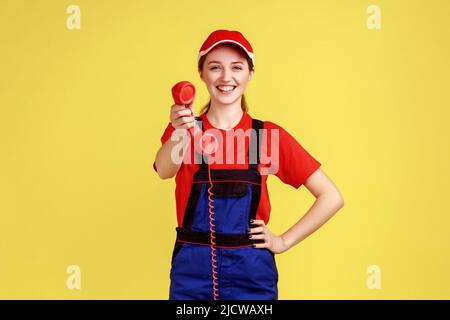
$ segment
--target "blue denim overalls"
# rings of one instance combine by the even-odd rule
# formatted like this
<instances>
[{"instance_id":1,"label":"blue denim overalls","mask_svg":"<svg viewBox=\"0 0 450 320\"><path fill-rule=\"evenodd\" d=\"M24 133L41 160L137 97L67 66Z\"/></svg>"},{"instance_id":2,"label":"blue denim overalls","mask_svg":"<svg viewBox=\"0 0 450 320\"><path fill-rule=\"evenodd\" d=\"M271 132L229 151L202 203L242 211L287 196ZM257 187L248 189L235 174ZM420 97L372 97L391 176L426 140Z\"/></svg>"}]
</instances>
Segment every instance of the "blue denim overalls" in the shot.
<instances>
[{"instance_id":1,"label":"blue denim overalls","mask_svg":"<svg viewBox=\"0 0 450 320\"><path fill-rule=\"evenodd\" d=\"M250 220L255 219L261 193L261 176L258 170L260 159L260 141L259 129L263 129L263 122L252 118L252 128L256 131L256 135L251 135L251 140L256 139L256 144L249 143L248 151L249 167L243 170L237 169L230 170L210 169L212 184L214 215L210 213L208 188L210 188L208 165L200 154L201 162L198 171L194 174L192 186L181 228L176 227L177 237L172 255L169 300L247 300L278 299L278 274L274 254L268 249L253 248L252 244L263 241L248 239L247 230L250 226ZM213 251L211 244L211 221L214 225L215 246ZM202 119L196 116L197 122Z\"/></svg>"}]
</instances>

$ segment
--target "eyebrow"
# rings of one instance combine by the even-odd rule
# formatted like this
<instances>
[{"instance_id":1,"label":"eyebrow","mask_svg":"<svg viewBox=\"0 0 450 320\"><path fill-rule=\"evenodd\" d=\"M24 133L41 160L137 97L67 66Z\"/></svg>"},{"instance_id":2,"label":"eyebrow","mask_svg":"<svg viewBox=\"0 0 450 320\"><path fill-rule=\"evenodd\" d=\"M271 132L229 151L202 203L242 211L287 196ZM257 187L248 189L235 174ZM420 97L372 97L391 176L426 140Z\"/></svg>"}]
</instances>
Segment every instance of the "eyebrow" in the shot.
<instances>
[{"instance_id":1,"label":"eyebrow","mask_svg":"<svg viewBox=\"0 0 450 320\"><path fill-rule=\"evenodd\" d=\"M209 61L208 64L215 63L221 64L221 62L219 61ZM232 64L237 64L235 63L243 64L243 62L241 61L233 61Z\"/></svg>"}]
</instances>

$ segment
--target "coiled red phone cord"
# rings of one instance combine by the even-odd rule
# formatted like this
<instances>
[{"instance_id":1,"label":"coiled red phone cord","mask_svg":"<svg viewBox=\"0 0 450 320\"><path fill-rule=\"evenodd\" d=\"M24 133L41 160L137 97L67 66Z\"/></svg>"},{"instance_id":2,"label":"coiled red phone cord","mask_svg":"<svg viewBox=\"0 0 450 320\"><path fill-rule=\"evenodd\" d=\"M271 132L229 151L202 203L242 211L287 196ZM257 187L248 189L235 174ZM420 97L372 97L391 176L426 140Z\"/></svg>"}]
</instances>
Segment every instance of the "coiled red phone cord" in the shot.
<instances>
[{"instance_id":1,"label":"coiled red phone cord","mask_svg":"<svg viewBox=\"0 0 450 320\"><path fill-rule=\"evenodd\" d=\"M219 295L217 271L216 249L215 232L215 226L214 222L215 220L214 216L215 214L213 210L214 209L213 202L214 202L212 188L213 190L213 184L211 176L211 168L208 163L208 170L209 186L207 190L208 194L208 198L209 214L210 236L211 259L213 286L213 292L214 300L219 300ZM203 148L203 136L200 142ZM191 130L192 137L196 137L195 136L192 130ZM193 116L192 110L191 115Z\"/></svg>"},{"instance_id":2,"label":"coiled red phone cord","mask_svg":"<svg viewBox=\"0 0 450 320\"><path fill-rule=\"evenodd\" d=\"M209 181L210 185L208 189L208 196L209 204L208 202L209 210L209 222L210 226L211 252L213 287L214 300L219 300L218 286L217 279L218 281L217 272L217 268L216 251L215 244L216 246L215 237L215 226L214 222L215 220L214 216L213 195L212 191L213 185L211 177L211 172L210 165L208 165L208 173Z\"/></svg>"}]
</instances>

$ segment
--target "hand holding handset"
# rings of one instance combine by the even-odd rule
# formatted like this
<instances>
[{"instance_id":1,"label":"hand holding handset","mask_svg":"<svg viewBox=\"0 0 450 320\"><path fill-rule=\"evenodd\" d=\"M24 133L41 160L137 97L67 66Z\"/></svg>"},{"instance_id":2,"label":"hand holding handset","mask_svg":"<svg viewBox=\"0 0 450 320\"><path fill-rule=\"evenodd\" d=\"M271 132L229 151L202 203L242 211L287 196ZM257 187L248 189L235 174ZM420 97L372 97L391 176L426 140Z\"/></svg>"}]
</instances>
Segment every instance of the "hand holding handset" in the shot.
<instances>
[{"instance_id":1,"label":"hand holding handset","mask_svg":"<svg viewBox=\"0 0 450 320\"><path fill-rule=\"evenodd\" d=\"M213 281L213 288L214 300L219 300L218 287L217 266L215 242L215 231L214 216L213 195L212 191L213 185L211 177L211 172L209 164L208 167L208 176L210 185L208 189L209 209L209 217L211 246L211 258ZM193 102L195 97L195 89L194 85L187 81L180 81L172 87L172 94L175 104L180 105L185 105L188 109ZM212 153L212 149L204 146L203 143L202 131L195 123L194 126L188 129L194 141L193 140L194 146L198 152L196 146L200 146L200 148L204 153ZM195 116L192 113L191 116ZM210 152L206 151L210 149Z\"/></svg>"}]
</instances>

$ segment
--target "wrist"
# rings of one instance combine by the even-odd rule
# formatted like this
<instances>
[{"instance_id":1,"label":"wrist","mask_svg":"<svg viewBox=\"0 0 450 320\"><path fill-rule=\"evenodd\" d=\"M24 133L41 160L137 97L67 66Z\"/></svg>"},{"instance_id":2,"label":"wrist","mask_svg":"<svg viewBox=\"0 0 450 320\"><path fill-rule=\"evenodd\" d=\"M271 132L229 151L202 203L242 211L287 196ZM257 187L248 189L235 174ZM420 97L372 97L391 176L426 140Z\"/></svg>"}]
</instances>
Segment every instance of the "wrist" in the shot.
<instances>
[{"instance_id":1,"label":"wrist","mask_svg":"<svg viewBox=\"0 0 450 320\"><path fill-rule=\"evenodd\" d=\"M286 240L286 236L284 234L280 236L281 242L283 249L283 251L286 251L290 249L291 247L290 243L289 242L287 238Z\"/></svg>"}]
</instances>

